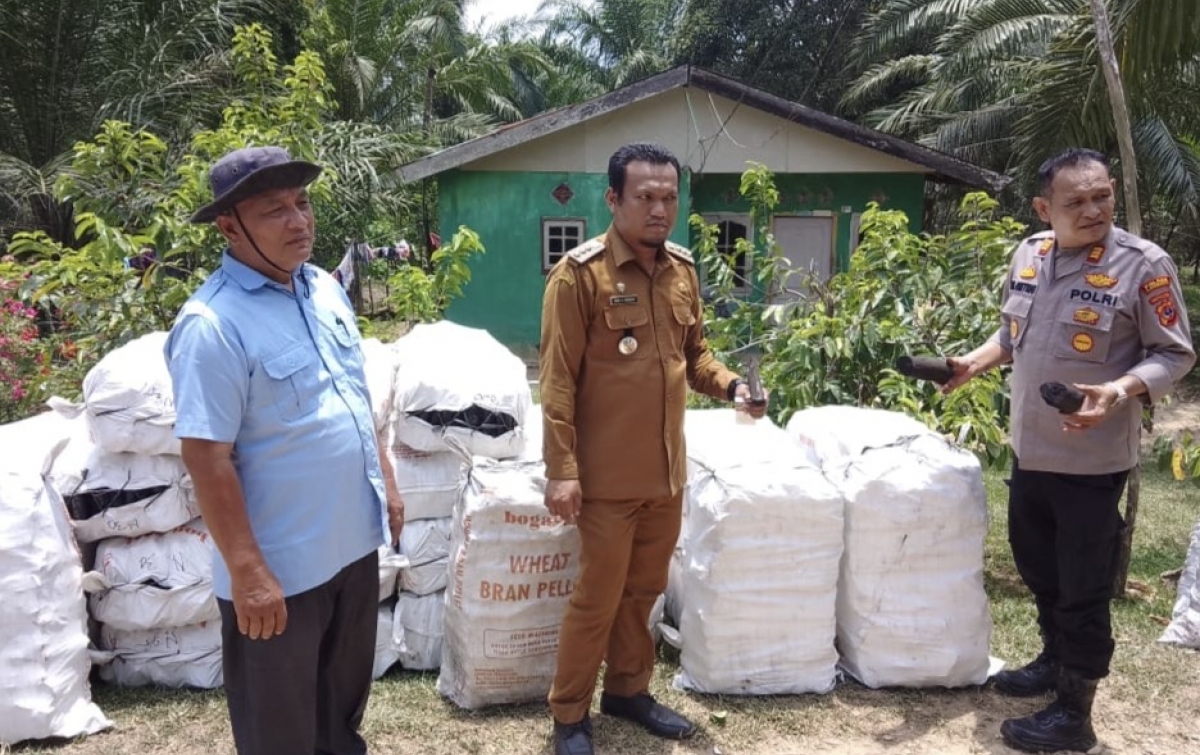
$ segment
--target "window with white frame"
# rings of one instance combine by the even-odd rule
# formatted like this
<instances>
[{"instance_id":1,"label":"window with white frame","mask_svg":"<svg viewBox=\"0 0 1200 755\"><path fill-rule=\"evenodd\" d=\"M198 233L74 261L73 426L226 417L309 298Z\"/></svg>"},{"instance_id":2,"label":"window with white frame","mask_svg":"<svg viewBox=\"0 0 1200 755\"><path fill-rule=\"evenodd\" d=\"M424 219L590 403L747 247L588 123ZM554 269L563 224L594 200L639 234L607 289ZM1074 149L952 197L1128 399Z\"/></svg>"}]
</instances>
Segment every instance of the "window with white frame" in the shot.
<instances>
[{"instance_id":1,"label":"window with white frame","mask_svg":"<svg viewBox=\"0 0 1200 755\"><path fill-rule=\"evenodd\" d=\"M583 243L586 237L586 220L579 218L544 218L542 222L543 258L543 272L547 273L567 252Z\"/></svg>"},{"instance_id":2,"label":"window with white frame","mask_svg":"<svg viewBox=\"0 0 1200 755\"><path fill-rule=\"evenodd\" d=\"M731 262L736 290L747 290L749 272L746 254L737 250L738 240L752 240L752 227L748 216L713 215L704 217L706 222L717 226L718 230L716 248L725 260Z\"/></svg>"}]
</instances>

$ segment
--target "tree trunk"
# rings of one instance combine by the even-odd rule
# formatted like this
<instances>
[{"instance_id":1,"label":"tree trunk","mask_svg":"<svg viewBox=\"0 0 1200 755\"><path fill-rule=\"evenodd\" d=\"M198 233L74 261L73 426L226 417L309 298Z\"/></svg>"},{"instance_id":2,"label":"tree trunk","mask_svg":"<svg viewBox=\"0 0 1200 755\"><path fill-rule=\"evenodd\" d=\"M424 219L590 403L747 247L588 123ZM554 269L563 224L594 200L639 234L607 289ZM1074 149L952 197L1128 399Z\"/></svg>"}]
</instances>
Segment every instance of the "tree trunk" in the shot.
<instances>
[{"instance_id":1,"label":"tree trunk","mask_svg":"<svg viewBox=\"0 0 1200 755\"><path fill-rule=\"evenodd\" d=\"M1139 462L1130 472L1127 485L1126 506L1124 517L1124 523L1119 536L1119 544L1113 589L1114 597L1123 597L1126 593L1126 588L1131 557L1133 536L1137 517L1140 497L1141 466Z\"/></svg>"},{"instance_id":2,"label":"tree trunk","mask_svg":"<svg viewBox=\"0 0 1200 755\"><path fill-rule=\"evenodd\" d=\"M1120 152L1128 229L1136 235L1141 235L1142 223L1137 188L1138 170L1132 135L1132 128L1117 59L1111 28L1103 0L1090 0L1096 27L1097 41L1115 124Z\"/></svg>"},{"instance_id":3,"label":"tree trunk","mask_svg":"<svg viewBox=\"0 0 1200 755\"><path fill-rule=\"evenodd\" d=\"M1132 135L1132 129L1110 25L1104 0L1090 0L1103 72L1106 80L1120 151L1124 194L1128 229L1137 236L1142 234L1142 223L1137 188L1138 170ZM1114 580L1114 596L1125 596L1140 494L1140 463L1130 471L1126 498L1125 523L1120 535L1117 568Z\"/></svg>"},{"instance_id":4,"label":"tree trunk","mask_svg":"<svg viewBox=\"0 0 1200 755\"><path fill-rule=\"evenodd\" d=\"M426 251L420 266L428 272L432 270L431 260L433 255L432 240L431 178L424 178L421 184L421 207L420 228L423 238L422 248ZM437 69L431 65L427 68L424 98L423 122L423 133L427 143L431 143L431 134L433 115L435 89Z\"/></svg>"}]
</instances>

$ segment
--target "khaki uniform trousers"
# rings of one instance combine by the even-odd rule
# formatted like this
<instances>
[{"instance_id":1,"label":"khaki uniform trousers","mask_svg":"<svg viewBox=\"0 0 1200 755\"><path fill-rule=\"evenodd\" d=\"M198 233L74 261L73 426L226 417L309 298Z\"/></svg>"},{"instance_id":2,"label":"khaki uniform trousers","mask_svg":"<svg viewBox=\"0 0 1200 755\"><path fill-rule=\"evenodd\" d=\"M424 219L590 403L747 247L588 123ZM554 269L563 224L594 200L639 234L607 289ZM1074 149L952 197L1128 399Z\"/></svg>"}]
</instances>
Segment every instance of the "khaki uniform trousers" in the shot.
<instances>
[{"instance_id":1,"label":"khaki uniform trousers","mask_svg":"<svg viewBox=\"0 0 1200 755\"><path fill-rule=\"evenodd\" d=\"M666 589L669 564L680 533L683 491L673 496L653 499L613 500L584 499L578 522L581 540L580 571L560 631L556 673L548 700L554 717L559 723L572 724L582 720L589 712L601 662L606 661L603 691L623 698L647 692L655 661L655 647L648 625L649 615L658 596Z\"/></svg>"}]
</instances>

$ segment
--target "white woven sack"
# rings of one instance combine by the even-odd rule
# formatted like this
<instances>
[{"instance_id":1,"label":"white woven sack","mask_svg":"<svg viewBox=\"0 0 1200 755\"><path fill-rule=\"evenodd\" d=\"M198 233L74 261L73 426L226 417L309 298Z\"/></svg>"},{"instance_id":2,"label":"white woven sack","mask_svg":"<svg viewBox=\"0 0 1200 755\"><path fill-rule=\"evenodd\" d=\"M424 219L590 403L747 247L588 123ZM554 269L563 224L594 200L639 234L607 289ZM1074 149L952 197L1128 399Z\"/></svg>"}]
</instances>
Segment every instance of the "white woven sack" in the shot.
<instances>
[{"instance_id":1,"label":"white woven sack","mask_svg":"<svg viewBox=\"0 0 1200 755\"><path fill-rule=\"evenodd\" d=\"M406 522L400 538L400 553L407 557L411 566L418 566L435 561L444 560L449 557L451 546L452 516L443 518Z\"/></svg>"},{"instance_id":2,"label":"white woven sack","mask_svg":"<svg viewBox=\"0 0 1200 755\"><path fill-rule=\"evenodd\" d=\"M527 414L524 426L525 440L524 449L517 458L518 461L542 461L544 457L544 417L541 404L533 404Z\"/></svg>"},{"instance_id":3,"label":"white woven sack","mask_svg":"<svg viewBox=\"0 0 1200 755\"><path fill-rule=\"evenodd\" d=\"M49 414L61 421L66 433L67 440L64 446L54 457L47 479L52 486L64 499L79 492L83 482L86 477L89 460L95 448L86 420L80 414L70 412L66 415L56 412ZM49 403L56 404L64 400L55 398Z\"/></svg>"},{"instance_id":4,"label":"white woven sack","mask_svg":"<svg viewBox=\"0 0 1200 755\"><path fill-rule=\"evenodd\" d=\"M150 456L132 453L115 454L97 447L89 457L84 479L79 487L81 492L104 490L135 490L183 484L190 479L181 457L164 455Z\"/></svg>"},{"instance_id":5,"label":"white woven sack","mask_svg":"<svg viewBox=\"0 0 1200 755\"><path fill-rule=\"evenodd\" d=\"M1158 642L1196 649L1200 649L1200 522L1193 530L1184 568L1178 586L1177 598L1173 610L1171 622Z\"/></svg>"},{"instance_id":6,"label":"white woven sack","mask_svg":"<svg viewBox=\"0 0 1200 755\"><path fill-rule=\"evenodd\" d=\"M106 508L91 517L73 522L75 536L82 542L89 543L112 537L132 538L151 534L168 532L187 523L201 515L190 478L185 478L178 483L158 492L148 492L145 497L130 503Z\"/></svg>"},{"instance_id":7,"label":"white woven sack","mask_svg":"<svg viewBox=\"0 0 1200 755\"><path fill-rule=\"evenodd\" d=\"M987 503L980 464L974 455L953 446L936 435L919 435L878 448L869 448L845 462L839 473L827 469L846 495L845 547L838 592L838 643L844 669L867 687L954 687L981 684L987 679L992 624L984 584L984 543L987 533Z\"/></svg>"},{"instance_id":8,"label":"white woven sack","mask_svg":"<svg viewBox=\"0 0 1200 755\"><path fill-rule=\"evenodd\" d=\"M849 406L823 406L806 409L793 414L786 426L787 434L820 465L837 463L860 454L866 449L887 446L907 437L938 435L919 421L899 412Z\"/></svg>"},{"instance_id":9,"label":"white woven sack","mask_svg":"<svg viewBox=\"0 0 1200 755\"><path fill-rule=\"evenodd\" d=\"M705 693L746 694L828 693L836 684L835 609L839 561L842 553L843 499L839 492L781 430L766 420L741 425L732 410L688 411L685 426L690 471L679 563L679 595L672 598L680 615L681 671L675 682L679 687Z\"/></svg>"},{"instance_id":10,"label":"white woven sack","mask_svg":"<svg viewBox=\"0 0 1200 755\"><path fill-rule=\"evenodd\" d=\"M546 483L540 462L494 462L475 466L470 486L456 514L452 536L452 567L446 615L446 643L438 691L459 706L467 709L544 699L554 676L559 629L577 577L579 550L578 530L546 512L543 501Z\"/></svg>"},{"instance_id":11,"label":"white woven sack","mask_svg":"<svg viewBox=\"0 0 1200 755\"><path fill-rule=\"evenodd\" d=\"M378 568L380 585L379 601L383 602L395 596L398 586L399 573L408 565L407 558L398 554L388 546L381 546L378 550L379 564Z\"/></svg>"},{"instance_id":12,"label":"white woven sack","mask_svg":"<svg viewBox=\"0 0 1200 755\"><path fill-rule=\"evenodd\" d=\"M84 588L89 589L88 604L94 619L115 629L136 630L177 627L219 620L220 616L211 582L163 589L153 585L131 585L109 586L97 573L91 572Z\"/></svg>"},{"instance_id":13,"label":"white woven sack","mask_svg":"<svg viewBox=\"0 0 1200 755\"><path fill-rule=\"evenodd\" d=\"M100 541L97 548L96 568L112 586L120 585L152 583L165 588L211 583L215 548L207 528L201 519L196 519L167 533L146 535L138 538L110 538Z\"/></svg>"},{"instance_id":14,"label":"white woven sack","mask_svg":"<svg viewBox=\"0 0 1200 755\"><path fill-rule=\"evenodd\" d=\"M125 631L102 625L100 643L109 660L98 668L100 676L106 682L127 687L155 685L175 688L184 687L210 689L219 688L223 684L221 623L219 620L190 626L145 630Z\"/></svg>"},{"instance_id":15,"label":"white woven sack","mask_svg":"<svg viewBox=\"0 0 1200 755\"><path fill-rule=\"evenodd\" d=\"M83 382L83 394L87 420L96 444L112 452L130 452L147 455L180 454L180 444L173 434L176 417L171 380L164 352L167 332L155 332L138 338L107 354L88 373Z\"/></svg>"},{"instance_id":16,"label":"white woven sack","mask_svg":"<svg viewBox=\"0 0 1200 755\"><path fill-rule=\"evenodd\" d=\"M510 459L521 454L525 443L524 425L532 402L525 364L484 330L469 328L446 321L418 325L394 346L399 357L394 404L399 440L416 449L427 451L464 450L466 454ZM432 420L430 413L448 413L459 419L449 422Z\"/></svg>"},{"instance_id":17,"label":"white woven sack","mask_svg":"<svg viewBox=\"0 0 1200 755\"><path fill-rule=\"evenodd\" d=\"M364 359L364 370L376 431L383 431L391 417L394 401L395 377L399 361L393 344L386 344L373 337L361 340L361 347Z\"/></svg>"},{"instance_id":18,"label":"white woven sack","mask_svg":"<svg viewBox=\"0 0 1200 755\"><path fill-rule=\"evenodd\" d=\"M395 642L401 646L400 663L404 668L412 670L434 670L439 668L442 662L445 608L445 592L440 592L422 596L401 592L398 597L393 628Z\"/></svg>"},{"instance_id":19,"label":"white woven sack","mask_svg":"<svg viewBox=\"0 0 1200 755\"><path fill-rule=\"evenodd\" d=\"M408 560L409 565L401 571L399 581L401 590L420 595L425 595L446 589L448 577L451 525L452 517L407 522L401 534L400 551Z\"/></svg>"},{"instance_id":20,"label":"white woven sack","mask_svg":"<svg viewBox=\"0 0 1200 755\"><path fill-rule=\"evenodd\" d=\"M389 442L388 451L398 489L405 503L405 522L430 519L445 519L450 517L467 484L469 466L459 453L447 451L430 452L413 449L397 439L395 427L391 427L388 436Z\"/></svg>"},{"instance_id":21,"label":"white woven sack","mask_svg":"<svg viewBox=\"0 0 1200 755\"><path fill-rule=\"evenodd\" d=\"M381 603L378 609L376 639L372 678L377 680L399 662L402 649L402 638L398 641L394 633L395 611L395 600L391 600Z\"/></svg>"},{"instance_id":22,"label":"white woven sack","mask_svg":"<svg viewBox=\"0 0 1200 755\"><path fill-rule=\"evenodd\" d=\"M445 558L416 566L409 566L401 570L399 577L399 591L422 596L444 591L448 585L449 575L449 559Z\"/></svg>"},{"instance_id":23,"label":"white woven sack","mask_svg":"<svg viewBox=\"0 0 1200 755\"><path fill-rule=\"evenodd\" d=\"M73 541L64 502L44 477L69 434L66 421L53 414L45 414L0 428L0 537L0 670L0 747L28 740L76 737L95 733L113 725L91 700L87 677L90 669L80 555Z\"/></svg>"}]
</instances>

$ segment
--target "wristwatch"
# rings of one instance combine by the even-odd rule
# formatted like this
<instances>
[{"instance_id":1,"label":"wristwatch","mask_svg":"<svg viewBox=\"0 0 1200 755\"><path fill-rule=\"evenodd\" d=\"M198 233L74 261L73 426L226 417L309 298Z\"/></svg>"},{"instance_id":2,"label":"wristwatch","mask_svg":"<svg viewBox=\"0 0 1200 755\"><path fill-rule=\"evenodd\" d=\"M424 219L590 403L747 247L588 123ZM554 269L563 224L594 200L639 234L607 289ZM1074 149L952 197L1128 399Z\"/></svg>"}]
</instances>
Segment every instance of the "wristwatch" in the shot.
<instances>
[{"instance_id":1,"label":"wristwatch","mask_svg":"<svg viewBox=\"0 0 1200 755\"><path fill-rule=\"evenodd\" d=\"M1128 397L1127 392L1121 383L1117 381L1111 381L1107 384L1117 393L1117 397L1111 406L1117 406L1123 403Z\"/></svg>"},{"instance_id":2,"label":"wristwatch","mask_svg":"<svg viewBox=\"0 0 1200 755\"><path fill-rule=\"evenodd\" d=\"M729 383L727 390L727 399L731 402L735 401L735 397L738 386L745 384L745 381L740 378L736 378Z\"/></svg>"}]
</instances>

